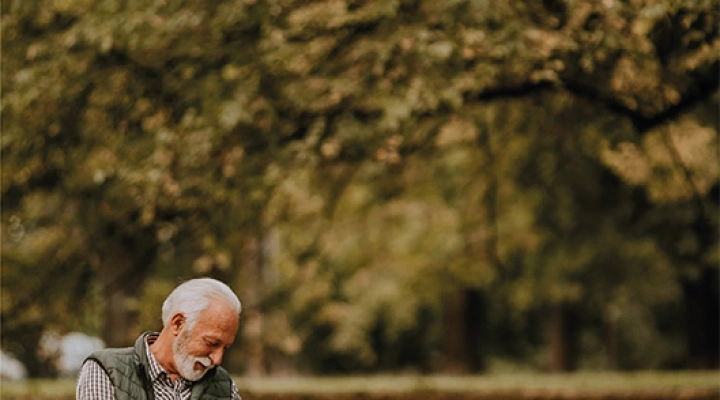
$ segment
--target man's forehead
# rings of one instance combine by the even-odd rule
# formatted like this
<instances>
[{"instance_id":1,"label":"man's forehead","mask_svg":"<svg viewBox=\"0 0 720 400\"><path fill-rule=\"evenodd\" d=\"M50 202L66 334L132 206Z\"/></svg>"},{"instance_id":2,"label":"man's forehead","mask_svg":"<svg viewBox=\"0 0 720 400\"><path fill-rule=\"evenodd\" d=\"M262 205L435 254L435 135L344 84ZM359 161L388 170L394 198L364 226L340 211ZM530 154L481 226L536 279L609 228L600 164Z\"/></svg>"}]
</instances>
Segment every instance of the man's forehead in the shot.
<instances>
[{"instance_id":1,"label":"man's forehead","mask_svg":"<svg viewBox=\"0 0 720 400\"><path fill-rule=\"evenodd\" d=\"M205 335L213 334L217 336L224 336L229 334L234 337L238 327L239 319L239 315L229 306L221 302L217 301L211 303L208 307L199 317L197 324L197 326L202 328Z\"/></svg>"},{"instance_id":2,"label":"man's forehead","mask_svg":"<svg viewBox=\"0 0 720 400\"><path fill-rule=\"evenodd\" d=\"M207 307L200 316L212 317L216 317L232 319L238 319L239 315L232 306L223 301L215 299L211 299Z\"/></svg>"}]
</instances>

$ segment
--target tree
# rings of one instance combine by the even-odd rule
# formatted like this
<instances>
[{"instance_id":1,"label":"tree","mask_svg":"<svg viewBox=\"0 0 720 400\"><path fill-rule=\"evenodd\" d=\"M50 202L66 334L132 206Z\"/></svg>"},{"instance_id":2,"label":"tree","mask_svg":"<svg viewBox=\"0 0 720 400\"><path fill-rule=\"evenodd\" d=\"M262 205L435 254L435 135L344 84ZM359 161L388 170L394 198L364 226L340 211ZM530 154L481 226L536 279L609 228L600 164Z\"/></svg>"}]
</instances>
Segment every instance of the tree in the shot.
<instances>
[{"instance_id":1,"label":"tree","mask_svg":"<svg viewBox=\"0 0 720 400\"><path fill-rule=\"evenodd\" d=\"M82 319L77 307L101 288L108 303L94 303L88 329L103 330L108 344L128 343L147 307L142 300L167 288L146 286L201 273L222 276L247 298L246 349L233 354L252 356L251 370L258 374L285 367L297 356L312 368L392 368L414 362L432 370L443 351L438 324L445 317L473 350L454 349L444 359L463 371L488 365L490 354L478 346L477 335L496 339L532 336L526 318L541 320L552 309L588 311L595 319L579 326L593 326L634 282L655 274L660 289L668 285L667 265L678 265L689 303L709 305L716 292L687 271L707 271L716 227L705 204L716 189L711 183L661 206L632 185L644 185L652 195L661 179L631 180L622 166L627 150L658 130L687 130L689 142L715 143L717 134L709 120L688 111L707 102L717 84L717 8L714 1L543 2L490 4L478 1L244 1L156 3L85 0L80 2L10 1L3 3L2 191L4 324L3 347L30 348L47 325L65 331ZM689 182L714 182L718 171L692 167L683 158L670 169ZM613 270L621 279L585 285L600 267L625 263L635 268ZM650 288L636 307L644 310L672 302ZM616 259L589 244L596 240L620 254ZM361 247L326 247L343 237ZM615 202L604 204L600 182L607 185ZM713 155L700 155L694 165L712 165ZM61 267L68 282L54 287ZM413 348L392 353L399 342ZM365 290L376 285L383 290L379 295ZM542 346L533 335L529 348ZM392 308L400 296L404 308ZM55 298L53 311L43 305ZM473 360L452 357L477 354ZM602 295L609 287L616 297Z\"/></svg>"}]
</instances>

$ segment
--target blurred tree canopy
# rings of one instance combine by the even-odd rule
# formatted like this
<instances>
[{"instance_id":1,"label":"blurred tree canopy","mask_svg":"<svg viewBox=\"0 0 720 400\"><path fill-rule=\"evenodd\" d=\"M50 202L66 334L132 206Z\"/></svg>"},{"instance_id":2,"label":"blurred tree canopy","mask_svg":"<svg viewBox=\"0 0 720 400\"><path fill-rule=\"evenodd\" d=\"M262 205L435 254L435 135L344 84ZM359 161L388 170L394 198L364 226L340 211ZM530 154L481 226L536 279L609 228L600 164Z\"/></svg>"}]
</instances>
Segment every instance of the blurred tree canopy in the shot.
<instances>
[{"instance_id":1,"label":"blurred tree canopy","mask_svg":"<svg viewBox=\"0 0 720 400\"><path fill-rule=\"evenodd\" d=\"M47 357L35 349L44 332L80 330L101 335L109 346L128 345L142 330L159 329L159 303L179 280L206 274L226 280L239 294L245 308L240 339L226 361L231 370L255 375L286 372L330 373L410 369L428 372L470 372L518 366L548 370L718 367L718 77L720 8L717 0L560 0L491 2L482 0L225 0L221 1L5 0L2 7L2 347L23 359L33 375L52 374Z\"/></svg>"}]
</instances>

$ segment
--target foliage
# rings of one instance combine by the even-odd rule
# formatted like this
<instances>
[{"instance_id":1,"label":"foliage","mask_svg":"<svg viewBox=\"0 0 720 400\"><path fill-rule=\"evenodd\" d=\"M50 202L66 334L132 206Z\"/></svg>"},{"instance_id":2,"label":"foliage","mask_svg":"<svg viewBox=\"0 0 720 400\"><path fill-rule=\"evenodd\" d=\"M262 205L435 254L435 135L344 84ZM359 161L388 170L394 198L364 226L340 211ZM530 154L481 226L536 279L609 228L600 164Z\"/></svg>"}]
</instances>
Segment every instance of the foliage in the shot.
<instances>
[{"instance_id":1,"label":"foliage","mask_svg":"<svg viewBox=\"0 0 720 400\"><path fill-rule=\"evenodd\" d=\"M202 1L14 0L2 4L3 67L2 132L3 345L31 360L33 344L45 329L103 332L110 344L125 343L151 322L154 305L177 279L201 274L222 277L238 290L245 303L243 343L227 360L234 369L260 373L299 368L314 371L371 371L404 367L438 370L444 358L449 299L468 290L490 299L484 310L486 356L519 358L528 364L543 348L547 315L555 307L569 307L584 316L581 349L587 367L597 367L607 347L600 332L609 325L624 327L616 340L638 352L620 352L614 366L634 369L682 365L675 319L687 287L709 277L717 263L717 152L717 111L718 8L715 0L517 2L392 0L359 1L249 0Z\"/></svg>"}]
</instances>

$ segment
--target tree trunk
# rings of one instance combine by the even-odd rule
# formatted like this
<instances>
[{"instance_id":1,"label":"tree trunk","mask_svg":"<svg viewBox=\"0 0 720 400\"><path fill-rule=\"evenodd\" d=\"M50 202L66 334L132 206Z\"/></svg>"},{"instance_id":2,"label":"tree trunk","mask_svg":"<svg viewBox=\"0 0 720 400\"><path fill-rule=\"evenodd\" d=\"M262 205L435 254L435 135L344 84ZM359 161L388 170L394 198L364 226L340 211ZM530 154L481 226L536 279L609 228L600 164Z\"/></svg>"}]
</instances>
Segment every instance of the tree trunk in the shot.
<instances>
[{"instance_id":1,"label":"tree trunk","mask_svg":"<svg viewBox=\"0 0 720 400\"><path fill-rule=\"evenodd\" d=\"M614 307L608 307L605 317L606 343L606 352L607 368L611 370L617 370L619 365L618 354L618 327L619 311Z\"/></svg>"},{"instance_id":2,"label":"tree trunk","mask_svg":"<svg viewBox=\"0 0 720 400\"><path fill-rule=\"evenodd\" d=\"M110 347L125 347L131 345L133 336L131 327L134 327L138 311L131 308L132 300L132 296L128 294L124 288L110 288L105 290L106 304L106 320L103 335L106 344Z\"/></svg>"},{"instance_id":3,"label":"tree trunk","mask_svg":"<svg viewBox=\"0 0 720 400\"><path fill-rule=\"evenodd\" d=\"M445 326L444 343L445 356L444 363L441 368L443 372L454 374L464 374L477 371L484 366L479 346L484 312L481 295L476 290L462 290L450 296L446 305L444 326Z\"/></svg>"},{"instance_id":4,"label":"tree trunk","mask_svg":"<svg viewBox=\"0 0 720 400\"><path fill-rule=\"evenodd\" d=\"M576 368L577 352L577 321L573 311L564 305L558 305L550 311L550 317L548 327L549 364L551 372L565 372L574 370Z\"/></svg>"},{"instance_id":5,"label":"tree trunk","mask_svg":"<svg viewBox=\"0 0 720 400\"><path fill-rule=\"evenodd\" d=\"M240 275L244 284L239 294L243 303L242 326L244 360L248 376L253 377L259 377L267 375L263 338L264 330L264 316L260 304L262 297L263 280L262 275L262 268L263 258L261 241L258 236L243 238L244 243L240 246L241 250L240 258L242 267Z\"/></svg>"},{"instance_id":6,"label":"tree trunk","mask_svg":"<svg viewBox=\"0 0 720 400\"><path fill-rule=\"evenodd\" d=\"M720 331L719 327L720 323L720 297L718 289L718 270L714 268L706 268L700 278L692 282L683 282L683 290L685 309L687 350L688 354L688 367L694 369L703 369L718 368L720 355L719 346Z\"/></svg>"},{"instance_id":7,"label":"tree trunk","mask_svg":"<svg viewBox=\"0 0 720 400\"><path fill-rule=\"evenodd\" d=\"M142 287L148 272L148 264L147 253L134 246L129 246L119 238L107 243L102 250L100 265L100 279L103 285L104 296L106 300L105 320L103 334L103 339L108 347L120 347L131 346L142 330L137 327L137 320L139 313L139 297L142 291Z\"/></svg>"},{"instance_id":8,"label":"tree trunk","mask_svg":"<svg viewBox=\"0 0 720 400\"><path fill-rule=\"evenodd\" d=\"M468 298L465 316L467 323L468 353L471 357L471 364L473 372L478 372L484 370L486 366L486 349L483 345L488 341L486 326L487 326L487 299L484 293L478 290L467 290L466 293Z\"/></svg>"}]
</instances>

